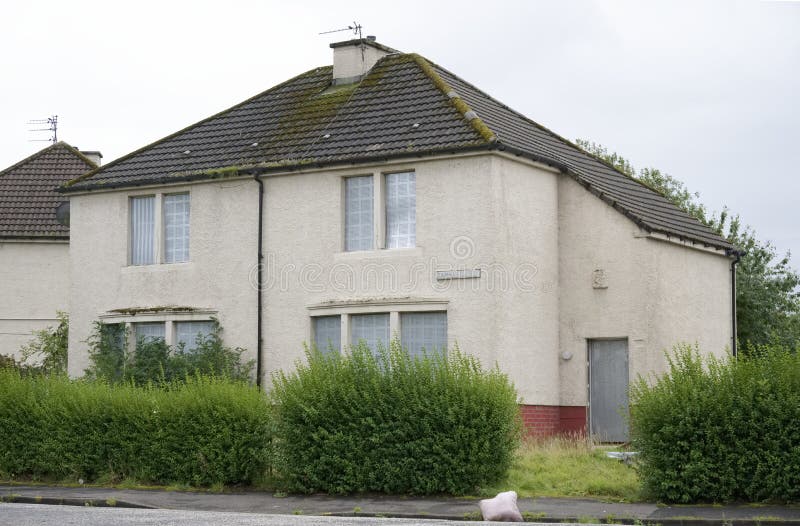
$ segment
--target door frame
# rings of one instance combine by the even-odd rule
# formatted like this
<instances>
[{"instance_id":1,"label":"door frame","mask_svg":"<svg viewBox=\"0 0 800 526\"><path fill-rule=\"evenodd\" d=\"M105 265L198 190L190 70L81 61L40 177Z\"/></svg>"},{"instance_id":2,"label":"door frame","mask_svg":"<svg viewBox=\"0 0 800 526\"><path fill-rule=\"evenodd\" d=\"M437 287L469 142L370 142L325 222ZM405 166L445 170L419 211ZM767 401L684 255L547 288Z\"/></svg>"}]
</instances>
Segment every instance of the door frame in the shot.
<instances>
[{"instance_id":1,"label":"door frame","mask_svg":"<svg viewBox=\"0 0 800 526\"><path fill-rule=\"evenodd\" d=\"M626 380L627 384L627 388L630 388L630 338L627 336L621 336L619 337L596 337L586 338L586 376L587 380L586 387L586 428L587 436L592 437L591 415L592 411L591 388L591 342L596 341L625 341L628 364L628 376Z\"/></svg>"}]
</instances>

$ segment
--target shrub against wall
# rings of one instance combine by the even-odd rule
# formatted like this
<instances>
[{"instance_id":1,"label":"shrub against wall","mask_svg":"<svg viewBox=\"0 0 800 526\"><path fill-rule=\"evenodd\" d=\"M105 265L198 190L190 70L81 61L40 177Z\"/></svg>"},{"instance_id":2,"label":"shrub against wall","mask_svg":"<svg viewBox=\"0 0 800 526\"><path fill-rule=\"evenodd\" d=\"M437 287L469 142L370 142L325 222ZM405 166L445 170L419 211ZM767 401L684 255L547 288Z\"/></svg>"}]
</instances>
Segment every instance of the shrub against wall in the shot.
<instances>
[{"instance_id":1,"label":"shrub against wall","mask_svg":"<svg viewBox=\"0 0 800 526\"><path fill-rule=\"evenodd\" d=\"M20 349L21 359L17 360L14 356L0 354L0 369L14 369L25 375L44 374L65 374L67 369L68 317L67 313L59 311L57 317L59 322L57 326L32 332L35 337Z\"/></svg>"},{"instance_id":2,"label":"shrub against wall","mask_svg":"<svg viewBox=\"0 0 800 526\"><path fill-rule=\"evenodd\" d=\"M134 352L128 352L128 341L129 335L123 324L108 324L96 323L88 341L89 347L90 367L85 371L89 378L100 379L110 382L132 382L138 385L143 385L150 382L167 383L195 375L211 375L236 380L249 380L253 367L253 361L242 362L243 348L233 348L225 346L221 337L222 329L217 320L213 320L214 324L212 332L208 336L198 335L194 350L186 351L183 346L169 346L161 339L149 340L141 339L136 342Z\"/></svg>"},{"instance_id":3,"label":"shrub against wall","mask_svg":"<svg viewBox=\"0 0 800 526\"><path fill-rule=\"evenodd\" d=\"M500 479L508 470L519 438L520 426L516 392L507 377L496 369L484 371L475 359L462 354L456 349L445 355L438 353L422 358L411 358L395 340L388 349L375 355L362 344L345 355L307 351L308 361L289 374L281 373L273 377L273 394L276 411L277 471L290 491L344 493L368 491L423 494L440 493L463 494Z\"/></svg>"},{"instance_id":4,"label":"shrub against wall","mask_svg":"<svg viewBox=\"0 0 800 526\"><path fill-rule=\"evenodd\" d=\"M270 463L271 419L264 393L246 383L199 377L158 388L70 380L64 377L22 377L14 370L0 370L0 459L0 474L5 477L24 476L39 478L102 480L110 481L132 478L140 481L164 484L175 483L198 485L251 483L262 478Z\"/></svg>"},{"instance_id":5,"label":"shrub against wall","mask_svg":"<svg viewBox=\"0 0 800 526\"><path fill-rule=\"evenodd\" d=\"M765 500L800 501L800 354L768 347L752 348L747 358L719 360L712 358L703 363L696 348L681 347L670 357L669 373L651 385L643 379L631 387L631 427L633 446L640 454L641 466L640 473L645 489L655 497L665 501L686 503L700 501Z\"/></svg>"}]
</instances>

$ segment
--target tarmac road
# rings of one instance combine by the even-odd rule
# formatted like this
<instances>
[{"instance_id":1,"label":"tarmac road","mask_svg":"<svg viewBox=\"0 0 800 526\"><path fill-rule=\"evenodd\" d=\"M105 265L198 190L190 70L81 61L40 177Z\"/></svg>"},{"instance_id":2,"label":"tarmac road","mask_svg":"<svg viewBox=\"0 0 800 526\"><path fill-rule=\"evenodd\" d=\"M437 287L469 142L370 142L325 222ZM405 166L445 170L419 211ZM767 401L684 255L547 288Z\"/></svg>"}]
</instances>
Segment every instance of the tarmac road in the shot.
<instances>
[{"instance_id":1,"label":"tarmac road","mask_svg":"<svg viewBox=\"0 0 800 526\"><path fill-rule=\"evenodd\" d=\"M72 506L0 503L0 525L29 526L37 525L126 526L156 525L193 526L229 525L234 526L358 526L377 525L386 526L423 525L427 526L450 525L486 525L486 522L360 517L336 517L201 511L146 509L102 508Z\"/></svg>"}]
</instances>

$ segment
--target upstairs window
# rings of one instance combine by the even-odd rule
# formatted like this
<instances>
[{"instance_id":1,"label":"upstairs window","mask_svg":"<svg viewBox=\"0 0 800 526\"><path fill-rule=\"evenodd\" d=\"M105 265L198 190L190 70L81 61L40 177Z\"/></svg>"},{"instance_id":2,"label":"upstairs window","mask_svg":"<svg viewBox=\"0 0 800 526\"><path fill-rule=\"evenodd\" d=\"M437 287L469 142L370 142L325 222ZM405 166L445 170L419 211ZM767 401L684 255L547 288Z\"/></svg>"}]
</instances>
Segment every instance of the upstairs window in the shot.
<instances>
[{"instance_id":1,"label":"upstairs window","mask_svg":"<svg viewBox=\"0 0 800 526\"><path fill-rule=\"evenodd\" d=\"M152 196L138 196L130 198L130 234L129 259L130 265L138 266L162 263L181 263L190 261L190 193L158 194Z\"/></svg>"},{"instance_id":2,"label":"upstairs window","mask_svg":"<svg viewBox=\"0 0 800 526\"><path fill-rule=\"evenodd\" d=\"M188 193L183 194L165 195L163 201L164 235L165 263L189 262L189 234L190 224L189 220L190 204L190 197Z\"/></svg>"},{"instance_id":3,"label":"upstairs window","mask_svg":"<svg viewBox=\"0 0 800 526\"><path fill-rule=\"evenodd\" d=\"M132 265L149 265L155 263L155 196L148 196L146 197L134 197L130 199L131 234L130 233L131 244L130 249Z\"/></svg>"},{"instance_id":4,"label":"upstairs window","mask_svg":"<svg viewBox=\"0 0 800 526\"><path fill-rule=\"evenodd\" d=\"M407 248L414 247L416 243L415 237L416 231L416 199L415 176L414 172L387 174L385 179L386 183L386 248Z\"/></svg>"},{"instance_id":5,"label":"upstairs window","mask_svg":"<svg viewBox=\"0 0 800 526\"><path fill-rule=\"evenodd\" d=\"M373 248L373 176L368 176L346 178L345 186L345 251L369 250Z\"/></svg>"}]
</instances>

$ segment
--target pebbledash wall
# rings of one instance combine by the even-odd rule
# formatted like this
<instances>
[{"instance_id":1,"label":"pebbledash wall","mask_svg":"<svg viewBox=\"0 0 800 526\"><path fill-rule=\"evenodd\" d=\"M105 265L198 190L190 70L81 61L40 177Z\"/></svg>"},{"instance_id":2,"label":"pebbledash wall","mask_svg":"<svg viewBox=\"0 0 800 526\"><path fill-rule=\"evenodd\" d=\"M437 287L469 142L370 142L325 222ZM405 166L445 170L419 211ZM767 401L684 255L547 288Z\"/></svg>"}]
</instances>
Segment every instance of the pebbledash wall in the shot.
<instances>
[{"instance_id":1,"label":"pebbledash wall","mask_svg":"<svg viewBox=\"0 0 800 526\"><path fill-rule=\"evenodd\" d=\"M33 339L33 332L57 325L57 311L67 311L69 284L69 247L67 241L20 241L0 240L0 330L0 354L10 355L19 357L21 347Z\"/></svg>"},{"instance_id":2,"label":"pebbledash wall","mask_svg":"<svg viewBox=\"0 0 800 526\"><path fill-rule=\"evenodd\" d=\"M583 431L586 423L587 387L587 339L609 337L629 339L630 377L664 371L664 351L680 341L699 342L704 351L722 353L731 340L729 260L723 254L691 248L646 235L635 224L561 173L507 155L492 153L265 176L264 219L263 359L265 386L272 371L292 368L303 356L303 342L311 341L313 315L432 310L447 311L448 342L479 358L485 366L497 364L512 378L521 396L523 420L536 432ZM113 309L176 305L214 313L222 323L227 344L246 347L254 358L256 347L257 185L251 178L184 185L72 195L70 374L79 376L88 363L85 342L94 320L120 318ZM344 252L344 177L376 174L376 202L380 203L382 174L412 170L416 173L416 244L415 248ZM128 197L189 190L191 197L190 263L128 267ZM593 288L593 274L600 269L607 278L607 288ZM377 220L376 246L382 246L382 221ZM154 320L169 319L170 313L146 314Z\"/></svg>"},{"instance_id":3,"label":"pebbledash wall","mask_svg":"<svg viewBox=\"0 0 800 526\"><path fill-rule=\"evenodd\" d=\"M71 196L70 261L72 272L70 294L69 368L70 376L81 376L89 364L86 341L95 321L130 322L202 320L216 315L224 329L223 337L229 345L243 347L253 352L256 348L256 291L250 284L248 277L257 257L256 238L258 229L257 212L258 193L256 183L251 179L180 186L163 186L112 192L100 192ZM190 261L186 263L129 266L129 197L188 192L191 196L190 215ZM156 209L157 236L161 231L160 210ZM139 309L152 309L132 316L124 312Z\"/></svg>"}]
</instances>

